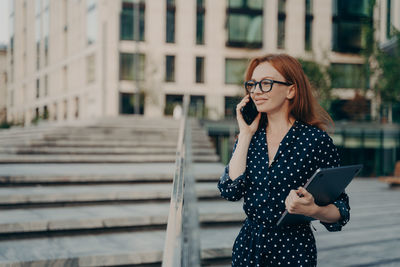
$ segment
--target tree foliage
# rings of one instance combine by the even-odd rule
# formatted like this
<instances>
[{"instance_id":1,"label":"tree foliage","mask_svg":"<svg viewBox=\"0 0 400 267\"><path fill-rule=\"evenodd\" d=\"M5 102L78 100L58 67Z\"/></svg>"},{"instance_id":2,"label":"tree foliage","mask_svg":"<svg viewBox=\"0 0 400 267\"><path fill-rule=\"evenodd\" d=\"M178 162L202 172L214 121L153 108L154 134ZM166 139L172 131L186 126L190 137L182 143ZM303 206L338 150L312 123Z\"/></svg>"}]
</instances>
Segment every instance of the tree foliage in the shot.
<instances>
[{"instance_id":1,"label":"tree foliage","mask_svg":"<svg viewBox=\"0 0 400 267\"><path fill-rule=\"evenodd\" d=\"M332 88L331 83L330 68L319 63L314 61L306 61L302 59L298 59L302 66L304 71L308 78L316 94L317 99L318 99L321 106L327 110L329 110L332 98L331 94Z\"/></svg>"}]
</instances>

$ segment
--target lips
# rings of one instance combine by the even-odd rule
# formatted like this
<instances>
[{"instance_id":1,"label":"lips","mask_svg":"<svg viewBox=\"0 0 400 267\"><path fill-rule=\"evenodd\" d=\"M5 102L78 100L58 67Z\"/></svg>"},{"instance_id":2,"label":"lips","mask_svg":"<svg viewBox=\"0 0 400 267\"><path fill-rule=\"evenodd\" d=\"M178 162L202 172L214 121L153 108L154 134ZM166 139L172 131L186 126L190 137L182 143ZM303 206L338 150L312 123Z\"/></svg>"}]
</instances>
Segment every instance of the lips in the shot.
<instances>
[{"instance_id":1,"label":"lips","mask_svg":"<svg viewBox=\"0 0 400 267\"><path fill-rule=\"evenodd\" d=\"M260 104L266 101L268 99L264 99L260 98L261 99L254 99L254 101L256 104Z\"/></svg>"}]
</instances>

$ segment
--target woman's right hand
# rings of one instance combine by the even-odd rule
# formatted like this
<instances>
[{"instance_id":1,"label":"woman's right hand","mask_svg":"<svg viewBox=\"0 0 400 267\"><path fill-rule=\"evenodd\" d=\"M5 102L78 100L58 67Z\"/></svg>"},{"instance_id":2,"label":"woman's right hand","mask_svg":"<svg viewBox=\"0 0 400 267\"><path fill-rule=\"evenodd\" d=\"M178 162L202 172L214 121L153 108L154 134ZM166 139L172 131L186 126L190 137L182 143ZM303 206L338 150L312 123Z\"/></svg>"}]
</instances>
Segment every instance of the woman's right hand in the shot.
<instances>
[{"instance_id":1,"label":"woman's right hand","mask_svg":"<svg viewBox=\"0 0 400 267\"><path fill-rule=\"evenodd\" d=\"M247 124L244 119L240 110L243 107L249 102L250 95L246 93L246 95L239 103L236 107L236 115L239 127L239 133L252 136L256 131L261 117L261 113L260 111L254 120L250 125Z\"/></svg>"}]
</instances>

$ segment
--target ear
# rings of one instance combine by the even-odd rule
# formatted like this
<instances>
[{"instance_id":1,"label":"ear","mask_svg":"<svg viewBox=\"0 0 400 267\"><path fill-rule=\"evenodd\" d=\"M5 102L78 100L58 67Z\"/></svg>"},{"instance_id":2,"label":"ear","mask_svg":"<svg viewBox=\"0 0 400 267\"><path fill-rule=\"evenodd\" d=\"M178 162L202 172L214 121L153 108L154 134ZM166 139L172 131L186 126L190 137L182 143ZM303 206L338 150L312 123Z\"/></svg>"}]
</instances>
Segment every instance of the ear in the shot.
<instances>
[{"instance_id":1,"label":"ear","mask_svg":"<svg viewBox=\"0 0 400 267\"><path fill-rule=\"evenodd\" d=\"M288 88L287 94L286 98L290 100L291 100L295 97L296 93L296 89L295 85L290 85Z\"/></svg>"}]
</instances>

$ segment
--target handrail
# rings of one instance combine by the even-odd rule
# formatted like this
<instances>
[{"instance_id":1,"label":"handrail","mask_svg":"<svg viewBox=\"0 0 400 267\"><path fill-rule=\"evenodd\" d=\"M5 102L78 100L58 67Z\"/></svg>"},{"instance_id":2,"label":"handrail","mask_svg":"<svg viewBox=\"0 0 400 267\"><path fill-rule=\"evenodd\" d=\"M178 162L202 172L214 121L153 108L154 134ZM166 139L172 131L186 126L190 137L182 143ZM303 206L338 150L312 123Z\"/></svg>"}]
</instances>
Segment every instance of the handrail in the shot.
<instances>
[{"instance_id":1,"label":"handrail","mask_svg":"<svg viewBox=\"0 0 400 267\"><path fill-rule=\"evenodd\" d=\"M196 201L196 197L194 189L194 178L192 169L191 154L191 132L188 120L189 95L185 95L183 101L183 114L182 114L177 147L175 165L175 170L171 195L170 207L167 226L166 236L163 255L162 267L186 267L191 266L195 267L200 266L200 244L198 236L198 219Z\"/></svg>"}]
</instances>

